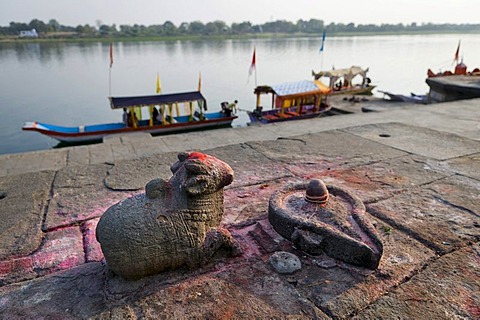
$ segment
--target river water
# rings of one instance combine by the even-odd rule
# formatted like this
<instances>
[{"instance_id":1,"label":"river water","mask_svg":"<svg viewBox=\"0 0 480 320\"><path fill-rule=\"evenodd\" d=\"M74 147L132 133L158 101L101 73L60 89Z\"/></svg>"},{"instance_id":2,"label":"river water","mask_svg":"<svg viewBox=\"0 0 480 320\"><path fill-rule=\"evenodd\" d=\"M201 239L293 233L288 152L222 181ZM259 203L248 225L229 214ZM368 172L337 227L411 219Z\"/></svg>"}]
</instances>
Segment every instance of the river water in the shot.
<instances>
[{"instance_id":1,"label":"river water","mask_svg":"<svg viewBox=\"0 0 480 320\"><path fill-rule=\"evenodd\" d=\"M369 76L378 90L407 94L411 93L424 94L429 90L425 82L427 68L435 71L452 69L452 59L461 39L461 54L469 69L480 65L480 35L417 35L345 37L327 37L323 53L319 52L321 38L260 39L212 41L134 42L113 43L113 65L110 71L109 43L22 43L14 44L0 43L0 111L0 154L47 149L57 145L57 141L34 132L21 131L23 123L29 121L37 121L60 125L71 126L121 121L121 111L110 109L108 96L122 96L155 94L157 72L160 77L162 93L170 93L196 90L201 72L202 91L208 102L209 110L219 110L221 102L237 100L239 109L252 109L255 104L255 74L248 76L254 47L256 48L256 83L271 85L286 82L312 79L311 72L323 69L340 68L356 65L369 68ZM245 126L249 119L241 111L232 126ZM378 91L374 95L382 96Z\"/></svg>"}]
</instances>

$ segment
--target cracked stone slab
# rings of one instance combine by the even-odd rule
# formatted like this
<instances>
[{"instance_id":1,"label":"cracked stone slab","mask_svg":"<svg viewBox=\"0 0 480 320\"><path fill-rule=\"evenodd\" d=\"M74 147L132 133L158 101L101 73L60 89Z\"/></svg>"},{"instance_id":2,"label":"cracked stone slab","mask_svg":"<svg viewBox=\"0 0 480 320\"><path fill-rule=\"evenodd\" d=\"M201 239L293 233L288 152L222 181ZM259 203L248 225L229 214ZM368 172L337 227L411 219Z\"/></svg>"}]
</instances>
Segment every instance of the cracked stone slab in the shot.
<instances>
[{"instance_id":1,"label":"cracked stone slab","mask_svg":"<svg viewBox=\"0 0 480 320\"><path fill-rule=\"evenodd\" d=\"M394 194L411 188L421 186L439 179L446 177L446 174L434 170L431 166L427 164L427 159L417 156L406 156L398 158L385 160L369 164L347 169L341 168L319 172L313 172L303 171L304 174L310 174L305 177L309 179L316 178L322 179L327 183L335 184L348 189L360 198L366 203L373 202L388 198ZM299 172L295 168L289 167L295 173Z\"/></svg>"},{"instance_id":2,"label":"cracked stone slab","mask_svg":"<svg viewBox=\"0 0 480 320\"><path fill-rule=\"evenodd\" d=\"M463 177L449 177L425 186L424 189L413 189L407 192L397 194L390 198L367 206L367 210L379 218L400 229L440 253L446 253L465 246L472 241L480 239L480 214L478 210L479 206L480 182Z\"/></svg>"},{"instance_id":3,"label":"cracked stone slab","mask_svg":"<svg viewBox=\"0 0 480 320\"><path fill-rule=\"evenodd\" d=\"M109 319L114 315L121 319L134 315L149 319L182 319L186 318L205 319L265 319L284 319L289 316L298 319L329 319L310 302L299 297L295 290L267 269L265 264L260 260L253 266L222 268L211 274L195 274L170 277L163 274L137 281L126 281L108 276L100 263L90 263L33 281L0 288L0 315L4 318L35 318L41 313L45 318L71 319Z\"/></svg>"},{"instance_id":4,"label":"cracked stone slab","mask_svg":"<svg viewBox=\"0 0 480 320\"><path fill-rule=\"evenodd\" d=\"M33 319L41 315L46 319L87 319L106 310L106 305L104 289L105 278L104 275L104 267L99 263L90 263L65 271L61 272L35 280L18 284L11 285L0 288L0 317L6 319Z\"/></svg>"},{"instance_id":5,"label":"cracked stone slab","mask_svg":"<svg viewBox=\"0 0 480 320\"><path fill-rule=\"evenodd\" d=\"M286 178L287 179L274 180L259 184L233 188L226 188L224 191L224 213L222 221L222 225L231 225L235 226L250 225L261 219L266 219L268 212L268 205L270 197L273 193L284 185L297 180L290 178Z\"/></svg>"},{"instance_id":6,"label":"cracked stone slab","mask_svg":"<svg viewBox=\"0 0 480 320\"><path fill-rule=\"evenodd\" d=\"M83 248L82 235L78 227L71 227L48 232L39 250L31 255L7 260L0 262L0 284L3 285L31 279L74 267L84 263L84 252Z\"/></svg>"},{"instance_id":7,"label":"cracked stone slab","mask_svg":"<svg viewBox=\"0 0 480 320\"><path fill-rule=\"evenodd\" d=\"M217 158L227 163L231 166L235 173L234 182L226 189L242 186L262 183L271 180L287 177L292 177L293 175L280 164L275 161L270 159L248 144L239 144L228 146L206 150L204 152Z\"/></svg>"},{"instance_id":8,"label":"cracked stone slab","mask_svg":"<svg viewBox=\"0 0 480 320\"><path fill-rule=\"evenodd\" d=\"M461 210L475 217L480 218L480 181L460 176L450 176L452 177L445 178L430 184L426 187L436 192L436 198L445 203ZM480 222L477 227L480 228Z\"/></svg>"},{"instance_id":9,"label":"cracked stone slab","mask_svg":"<svg viewBox=\"0 0 480 320\"><path fill-rule=\"evenodd\" d=\"M0 178L0 244L0 261L10 256L20 256L28 254L37 249L42 241L43 233L41 229L46 207L53 181L55 173L54 171L44 171L40 172L4 177Z\"/></svg>"},{"instance_id":10,"label":"cracked stone slab","mask_svg":"<svg viewBox=\"0 0 480 320\"><path fill-rule=\"evenodd\" d=\"M471 140L467 138L457 135L425 128L396 123L381 123L349 128L342 130L352 134L411 153L439 160L444 160L458 157L480 152L480 141Z\"/></svg>"},{"instance_id":11,"label":"cracked stone slab","mask_svg":"<svg viewBox=\"0 0 480 320\"><path fill-rule=\"evenodd\" d=\"M59 227L68 226L83 221L101 216L106 209L117 202L133 194L130 192L115 192L106 188L104 180L107 175L107 170L111 168L111 165L103 164L95 165L79 165L64 168L58 171L53 184L53 194L50 200L44 226L44 230L51 230Z\"/></svg>"},{"instance_id":12,"label":"cracked stone slab","mask_svg":"<svg viewBox=\"0 0 480 320\"><path fill-rule=\"evenodd\" d=\"M119 161L115 162L113 166L108 171L108 175L105 179L105 185L110 189L119 191L132 190L142 190L148 182L154 179L159 178L167 180L173 175L169 167L177 161L177 153L167 153L133 160Z\"/></svg>"},{"instance_id":13,"label":"cracked stone slab","mask_svg":"<svg viewBox=\"0 0 480 320\"><path fill-rule=\"evenodd\" d=\"M449 254L445 255L431 264L406 283L394 289L367 308L358 313L353 319L391 319L393 313L397 319L418 319L419 314L424 319L480 319L480 244L475 244Z\"/></svg>"},{"instance_id":14,"label":"cracked stone slab","mask_svg":"<svg viewBox=\"0 0 480 320\"><path fill-rule=\"evenodd\" d=\"M447 161L441 164L442 168L477 180L480 180L480 153L476 153L478 154L452 159Z\"/></svg>"},{"instance_id":15,"label":"cracked stone slab","mask_svg":"<svg viewBox=\"0 0 480 320\"><path fill-rule=\"evenodd\" d=\"M402 156L407 154L405 152L347 133L337 130L333 130L320 133L304 135L288 138L277 139L276 141L254 142L247 143L270 159L290 163L299 163L301 162L314 163L325 161L332 163L338 163L342 165L359 164Z\"/></svg>"},{"instance_id":16,"label":"cracked stone slab","mask_svg":"<svg viewBox=\"0 0 480 320\"><path fill-rule=\"evenodd\" d=\"M140 300L133 305L140 309L145 318L160 318L167 319L171 318L220 319L284 319L288 317L299 319L327 319L319 310L312 310L311 304L298 302L293 298L279 280L265 274L255 277L260 271L253 269L246 275L245 270L234 279L230 279L229 275L206 276L184 282L159 291L154 294ZM245 282L252 283L262 281L263 288L261 293L245 286ZM168 294L174 292L175 294Z\"/></svg>"}]
</instances>

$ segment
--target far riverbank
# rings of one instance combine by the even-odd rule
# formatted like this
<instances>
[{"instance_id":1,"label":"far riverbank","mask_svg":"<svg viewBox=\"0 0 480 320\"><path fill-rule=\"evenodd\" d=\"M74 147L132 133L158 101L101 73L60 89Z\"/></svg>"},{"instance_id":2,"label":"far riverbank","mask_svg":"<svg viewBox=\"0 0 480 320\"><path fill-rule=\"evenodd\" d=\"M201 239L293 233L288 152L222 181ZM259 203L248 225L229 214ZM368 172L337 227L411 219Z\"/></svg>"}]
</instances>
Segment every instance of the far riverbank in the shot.
<instances>
[{"instance_id":1,"label":"far riverbank","mask_svg":"<svg viewBox=\"0 0 480 320\"><path fill-rule=\"evenodd\" d=\"M59 35L52 33L35 38L29 38L14 36L0 36L0 43L34 43L57 42L103 42L107 43L112 42L137 42L154 41L163 42L219 40L217 41L230 40L267 39L277 39L300 38L320 38L323 34L301 33L260 33L242 34L234 35L230 34L220 35L184 35L162 36L147 36L129 37L125 36L107 37L85 37L72 34L67 35L63 33ZM387 32L345 32L329 33L327 37L364 37L368 36L417 35L451 35L480 34L480 30L462 31L455 30L450 32L444 30L440 31L424 31L420 32L414 31L407 31L401 32L395 31Z\"/></svg>"}]
</instances>

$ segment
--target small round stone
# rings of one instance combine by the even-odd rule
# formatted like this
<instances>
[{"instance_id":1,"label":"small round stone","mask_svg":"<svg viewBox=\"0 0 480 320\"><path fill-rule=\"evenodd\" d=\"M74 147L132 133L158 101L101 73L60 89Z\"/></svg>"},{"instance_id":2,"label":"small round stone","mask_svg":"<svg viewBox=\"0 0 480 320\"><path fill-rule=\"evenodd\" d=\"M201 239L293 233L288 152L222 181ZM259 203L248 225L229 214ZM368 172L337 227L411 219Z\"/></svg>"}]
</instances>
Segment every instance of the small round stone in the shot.
<instances>
[{"instance_id":1,"label":"small round stone","mask_svg":"<svg viewBox=\"0 0 480 320\"><path fill-rule=\"evenodd\" d=\"M295 255L288 252L280 251L275 253L268 259L269 263L276 272L282 274L291 274L296 271L301 269L301 262L299 258Z\"/></svg>"},{"instance_id":2,"label":"small round stone","mask_svg":"<svg viewBox=\"0 0 480 320\"><path fill-rule=\"evenodd\" d=\"M315 203L324 204L328 201L329 195L328 189L323 181L319 179L314 179L309 182L309 183L306 190L306 194L305 199L310 202Z\"/></svg>"}]
</instances>

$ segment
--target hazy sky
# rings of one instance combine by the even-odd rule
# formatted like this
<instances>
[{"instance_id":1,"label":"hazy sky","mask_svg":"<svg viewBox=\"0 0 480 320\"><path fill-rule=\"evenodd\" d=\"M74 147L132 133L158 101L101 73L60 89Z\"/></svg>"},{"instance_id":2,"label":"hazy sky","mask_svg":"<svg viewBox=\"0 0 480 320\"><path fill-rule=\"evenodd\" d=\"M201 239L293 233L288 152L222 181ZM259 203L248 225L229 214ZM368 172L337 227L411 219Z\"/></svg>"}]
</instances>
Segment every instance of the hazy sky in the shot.
<instances>
[{"instance_id":1,"label":"hazy sky","mask_svg":"<svg viewBox=\"0 0 480 320\"><path fill-rule=\"evenodd\" d=\"M335 1L305 0L143 0L0 0L0 26L8 26L10 22L29 22L35 18L47 22L51 19L55 19L61 24L71 26L87 24L95 26L97 20L109 25L134 24L150 25L163 23L169 19L177 26L182 22L191 22L197 20L204 22L221 20L227 23L249 21L255 24L276 20L285 20L295 22L299 19L308 20L312 18L324 20L324 22L365 24L426 22L439 23L480 23L480 0L339 0Z\"/></svg>"}]
</instances>

